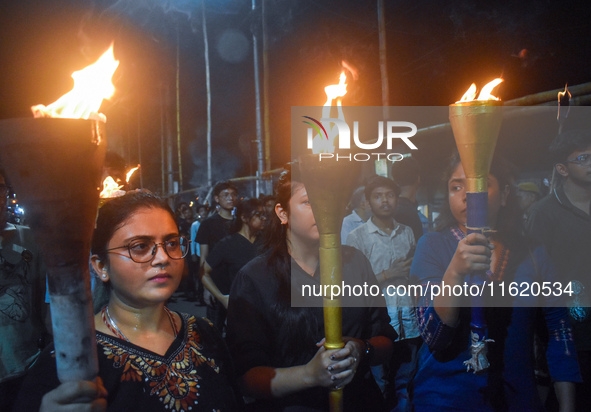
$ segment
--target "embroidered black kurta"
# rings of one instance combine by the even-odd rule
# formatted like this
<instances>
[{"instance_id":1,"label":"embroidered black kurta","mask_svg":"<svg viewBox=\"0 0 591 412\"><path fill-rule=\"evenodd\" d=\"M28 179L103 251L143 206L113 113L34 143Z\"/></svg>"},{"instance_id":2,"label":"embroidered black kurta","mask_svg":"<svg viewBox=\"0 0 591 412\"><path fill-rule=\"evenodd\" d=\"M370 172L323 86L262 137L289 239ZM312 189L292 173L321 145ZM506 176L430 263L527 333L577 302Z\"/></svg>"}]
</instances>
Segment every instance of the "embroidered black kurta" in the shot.
<instances>
[{"instance_id":1,"label":"embroidered black kurta","mask_svg":"<svg viewBox=\"0 0 591 412\"><path fill-rule=\"evenodd\" d=\"M96 334L99 362L99 374L108 393L108 411L114 411L233 411L240 410L237 392L232 385L232 367L225 344L218 332L204 319L199 319L181 313L182 324L180 332L164 356L147 350L126 341L98 332ZM54 356L52 348L48 348L41 356L37 364L29 373L21 390L15 410L26 411L38 411L43 395L59 385Z\"/></svg>"}]
</instances>

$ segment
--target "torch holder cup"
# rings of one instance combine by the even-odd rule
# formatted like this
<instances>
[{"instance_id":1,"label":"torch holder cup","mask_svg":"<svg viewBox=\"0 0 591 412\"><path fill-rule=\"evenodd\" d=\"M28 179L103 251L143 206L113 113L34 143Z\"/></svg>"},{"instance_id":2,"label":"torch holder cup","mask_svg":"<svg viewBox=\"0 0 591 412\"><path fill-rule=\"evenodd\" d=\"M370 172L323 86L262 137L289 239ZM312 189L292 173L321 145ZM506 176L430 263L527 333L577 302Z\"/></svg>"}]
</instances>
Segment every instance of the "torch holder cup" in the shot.
<instances>
[{"instance_id":1,"label":"torch holder cup","mask_svg":"<svg viewBox=\"0 0 591 412\"><path fill-rule=\"evenodd\" d=\"M92 120L43 118L39 119L12 119L0 121L0 161L25 210L27 221L40 248L46 268L59 381L92 380L97 376L98 368L90 286L89 266L90 244L96 216L106 146L104 123Z\"/></svg>"},{"instance_id":2,"label":"torch holder cup","mask_svg":"<svg viewBox=\"0 0 591 412\"><path fill-rule=\"evenodd\" d=\"M501 101L489 100L487 101L474 101L452 104L449 108L449 117L454 136L461 160L467 179L467 192L471 193L482 192L487 192L487 181L490 168L502 122L503 105Z\"/></svg>"}]
</instances>

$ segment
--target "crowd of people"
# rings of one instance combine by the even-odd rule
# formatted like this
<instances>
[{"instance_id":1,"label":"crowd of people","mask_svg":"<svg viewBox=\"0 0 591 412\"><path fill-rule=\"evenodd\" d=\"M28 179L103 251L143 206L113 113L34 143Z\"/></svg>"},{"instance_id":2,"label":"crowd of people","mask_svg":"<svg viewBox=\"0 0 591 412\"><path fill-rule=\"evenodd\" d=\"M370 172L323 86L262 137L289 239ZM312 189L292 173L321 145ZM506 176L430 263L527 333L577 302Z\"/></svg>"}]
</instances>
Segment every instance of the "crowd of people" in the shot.
<instances>
[{"instance_id":1,"label":"crowd of people","mask_svg":"<svg viewBox=\"0 0 591 412\"><path fill-rule=\"evenodd\" d=\"M237 187L230 181L219 182L212 191L215 209L179 203L174 213L167 203L148 191L131 191L99 208L90 260L96 280L94 295L96 340L100 373L95 381L59 382L52 344L47 345L47 307L43 302L44 266L26 228L5 222L7 182L0 172L1 277L0 290L0 409L20 411L110 410L115 411L328 411L330 390L343 389L344 411L587 411L591 402L591 300L586 288L591 260L591 132L573 131L560 134L550 148L554 163L554 179L546 197L535 182L518 182L514 167L501 156L494 156L488 180L488 220L491 231L471 234L467 225L467 179L457 152L442 177L446 195L433 231L427 230L417 209L417 193L421 183L420 168L413 157L393 163L392 178L373 176L354 192L341 230L343 283L368 286L384 291L410 285L462 285L480 271L490 283L561 281L575 290L568 299L530 297L526 303L508 295L500 304L488 304L479 309L486 325L485 371L473 374L466 365L473 351L472 338L474 309L465 304L465 296L425 295L417 298L389 293L361 296L354 305L342 305L343 348L325 349L322 296L310 296L309 305L293 305L293 288L319 285L319 233L297 161L282 171L273 197L240 200ZM167 303L177 290L207 305L207 319L169 310Z\"/></svg>"}]
</instances>

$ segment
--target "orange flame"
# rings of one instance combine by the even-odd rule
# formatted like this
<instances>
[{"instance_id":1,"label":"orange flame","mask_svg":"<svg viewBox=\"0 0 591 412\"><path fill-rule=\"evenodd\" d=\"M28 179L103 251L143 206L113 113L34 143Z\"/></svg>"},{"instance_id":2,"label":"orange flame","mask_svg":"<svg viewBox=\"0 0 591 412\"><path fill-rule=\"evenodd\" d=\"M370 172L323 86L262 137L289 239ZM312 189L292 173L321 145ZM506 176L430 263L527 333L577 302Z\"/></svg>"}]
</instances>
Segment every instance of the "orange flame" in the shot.
<instances>
[{"instance_id":1,"label":"orange flame","mask_svg":"<svg viewBox=\"0 0 591 412\"><path fill-rule=\"evenodd\" d=\"M455 103L458 103L471 101L478 100L476 101L496 100L500 100L500 98L496 97L491 94L493 89L504 80L502 78L498 78L488 83L488 84L483 87L480 93L476 99L477 86L473 83L460 100Z\"/></svg>"},{"instance_id":2,"label":"orange flame","mask_svg":"<svg viewBox=\"0 0 591 412\"><path fill-rule=\"evenodd\" d=\"M38 105L31 107L35 118L42 117L51 117L85 119L92 119L106 121L106 117L98 111L102 103L103 99L109 99L114 93L115 89L111 79L120 62L114 59L113 48L112 43L110 48L93 64L79 71L74 72L71 76L74 80L74 85L73 89L48 106Z\"/></svg>"},{"instance_id":3,"label":"orange flame","mask_svg":"<svg viewBox=\"0 0 591 412\"><path fill-rule=\"evenodd\" d=\"M140 168L140 167L139 163L138 166L129 170L126 175L126 183L129 183L129 181L131 177L134 173L134 172Z\"/></svg>"},{"instance_id":4,"label":"orange flame","mask_svg":"<svg viewBox=\"0 0 591 412\"><path fill-rule=\"evenodd\" d=\"M333 100L337 99L338 118L344 121L344 115L342 109L342 98L347 92L347 82L346 84L347 77L344 71L342 71L339 79L339 83L334 85L325 86L325 92L327 96L327 100L322 111L322 119L329 119ZM323 127L326 131L326 139L318 133L312 140L312 148L314 154L321 153L334 153L335 149L334 145L334 141L338 134L338 129L336 125L331 127L328 122L322 122Z\"/></svg>"},{"instance_id":5,"label":"orange flame","mask_svg":"<svg viewBox=\"0 0 591 412\"><path fill-rule=\"evenodd\" d=\"M564 91L558 92L558 101L560 106L560 103L566 96L567 100L570 100L572 96L570 92L567 87L567 84L565 84L565 88Z\"/></svg>"},{"instance_id":6,"label":"orange flame","mask_svg":"<svg viewBox=\"0 0 591 412\"><path fill-rule=\"evenodd\" d=\"M120 196L124 194L124 191L120 190L123 186L116 183L114 179L110 175L104 179L103 184L103 189L100 194L100 198L111 198Z\"/></svg>"},{"instance_id":7,"label":"orange flame","mask_svg":"<svg viewBox=\"0 0 591 412\"><path fill-rule=\"evenodd\" d=\"M330 106L333 100L337 98L343 97L347 92L346 87L347 87L346 80L346 76L344 71L341 72L339 84L326 86L325 88L325 92L327 96L327 100L324 106ZM340 103L340 98L339 101Z\"/></svg>"}]
</instances>

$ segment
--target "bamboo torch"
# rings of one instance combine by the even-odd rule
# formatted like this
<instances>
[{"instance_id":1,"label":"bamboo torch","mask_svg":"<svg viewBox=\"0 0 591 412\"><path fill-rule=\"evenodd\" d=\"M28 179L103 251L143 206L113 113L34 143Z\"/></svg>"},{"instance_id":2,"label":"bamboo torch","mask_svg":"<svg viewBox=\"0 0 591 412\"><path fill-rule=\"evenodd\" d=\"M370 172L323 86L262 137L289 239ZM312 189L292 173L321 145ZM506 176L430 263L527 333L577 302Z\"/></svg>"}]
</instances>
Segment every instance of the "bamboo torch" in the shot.
<instances>
[{"instance_id":1,"label":"bamboo torch","mask_svg":"<svg viewBox=\"0 0 591 412\"><path fill-rule=\"evenodd\" d=\"M98 371L94 324L90 291L89 261L90 243L97 209L106 145L104 126L105 117L97 112L103 99L111 96L114 90L110 78L118 66L111 47L95 64L73 74L75 88L50 106L33 106L36 119L12 119L0 121L0 160L25 207L27 218L46 265L58 376L61 382L96 379ZM104 76L108 78L109 87L97 96L92 93L98 85L105 84Z\"/></svg>"},{"instance_id":2,"label":"bamboo torch","mask_svg":"<svg viewBox=\"0 0 591 412\"><path fill-rule=\"evenodd\" d=\"M318 154L308 154L300 157L300 170L302 179L306 189L320 235L319 243L320 279L324 289L324 285L336 285L341 286L342 282L341 228L346 206L354 188L359 172L354 163L343 159L339 161L337 157L320 159ZM340 299L331 299L324 296L323 300L325 333L325 348L330 349L338 349L344 347L342 336L342 309ZM344 120L340 99L346 92L346 77L343 71L338 85L326 86L325 91L328 98L323 110L323 118L329 118L332 101L337 98L339 119ZM338 128L331 129L329 124L324 124L322 128L326 136L318 135L314 140L314 153L334 151L334 141ZM329 396L330 412L338 412L342 410L342 389L331 389Z\"/></svg>"},{"instance_id":3,"label":"bamboo torch","mask_svg":"<svg viewBox=\"0 0 591 412\"><path fill-rule=\"evenodd\" d=\"M487 180L502 120L502 102L490 94L493 88L503 80L497 79L482 88L479 98L475 100L476 86L473 84L460 101L449 106L449 117L456 143L467 180L467 225L468 233L482 233L488 229L488 193ZM485 371L489 366L487 355L486 322L484 317L483 298L474 295L471 299L471 359L464 362L468 370L478 373ZM475 284L483 284L485 273L475 273L470 276L470 283Z\"/></svg>"}]
</instances>

